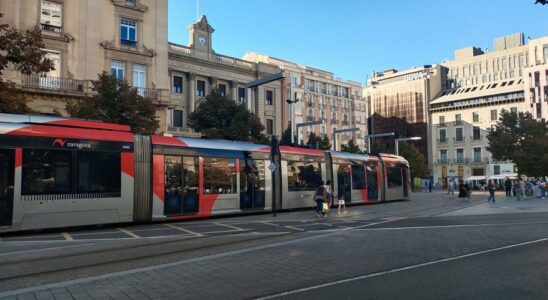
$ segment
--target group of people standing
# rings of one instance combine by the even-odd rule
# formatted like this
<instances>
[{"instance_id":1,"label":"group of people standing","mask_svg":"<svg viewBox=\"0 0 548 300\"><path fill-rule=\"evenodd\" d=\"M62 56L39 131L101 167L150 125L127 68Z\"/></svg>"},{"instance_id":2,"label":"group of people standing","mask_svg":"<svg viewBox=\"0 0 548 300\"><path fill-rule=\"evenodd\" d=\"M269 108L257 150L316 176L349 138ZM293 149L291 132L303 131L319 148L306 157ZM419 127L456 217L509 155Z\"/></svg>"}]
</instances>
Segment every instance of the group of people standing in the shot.
<instances>
[{"instance_id":1,"label":"group of people standing","mask_svg":"<svg viewBox=\"0 0 548 300\"><path fill-rule=\"evenodd\" d=\"M316 203L316 217L327 217L329 209L333 204L334 200L334 194L331 187L331 181L329 180L324 184L323 180L317 188L314 194L313 198ZM338 213L346 213L346 208L343 191L339 191L339 194L337 195L338 203Z\"/></svg>"},{"instance_id":2,"label":"group of people standing","mask_svg":"<svg viewBox=\"0 0 548 300\"><path fill-rule=\"evenodd\" d=\"M463 199L467 199L470 200L471 189L469 185L463 181L462 180L459 184L458 189L458 197ZM452 180L448 182L448 189L447 196L453 198L455 193L455 187L456 183Z\"/></svg>"},{"instance_id":3,"label":"group of people standing","mask_svg":"<svg viewBox=\"0 0 548 300\"><path fill-rule=\"evenodd\" d=\"M543 199L548 196L548 185L545 179L539 178L536 179L532 178L525 180L521 179L510 180L512 179L507 178L504 184L507 197L515 196L518 201L520 201L530 195L534 197Z\"/></svg>"}]
</instances>

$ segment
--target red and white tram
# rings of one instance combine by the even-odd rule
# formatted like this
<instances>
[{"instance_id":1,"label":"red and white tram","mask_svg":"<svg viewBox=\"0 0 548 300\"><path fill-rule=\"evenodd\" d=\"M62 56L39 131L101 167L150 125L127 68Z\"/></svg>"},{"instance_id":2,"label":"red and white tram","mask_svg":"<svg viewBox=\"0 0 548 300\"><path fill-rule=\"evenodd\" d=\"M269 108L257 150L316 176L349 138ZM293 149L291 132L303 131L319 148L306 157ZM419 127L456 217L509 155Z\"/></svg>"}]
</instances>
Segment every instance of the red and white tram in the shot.
<instances>
[{"instance_id":1,"label":"red and white tram","mask_svg":"<svg viewBox=\"0 0 548 300\"><path fill-rule=\"evenodd\" d=\"M276 188L281 195L278 209L293 209L313 206L312 195L320 182L331 180L335 195L340 195L350 204L409 199L409 165L402 157L391 155L364 155L281 146L281 180L274 177L268 168L270 161L270 146L247 143L154 135L148 136L133 135L128 126L50 117L0 114L0 232L124 222L144 222L268 211L272 209L272 189Z\"/></svg>"}]
</instances>

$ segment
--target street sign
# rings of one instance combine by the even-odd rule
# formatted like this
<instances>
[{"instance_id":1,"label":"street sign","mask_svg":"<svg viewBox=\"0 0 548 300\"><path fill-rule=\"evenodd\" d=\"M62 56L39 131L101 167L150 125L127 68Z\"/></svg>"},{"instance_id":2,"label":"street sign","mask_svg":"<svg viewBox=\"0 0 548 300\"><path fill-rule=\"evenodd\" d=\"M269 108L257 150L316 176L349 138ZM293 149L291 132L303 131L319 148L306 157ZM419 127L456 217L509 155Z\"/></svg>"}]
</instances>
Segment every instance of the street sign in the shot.
<instances>
[{"instance_id":1,"label":"street sign","mask_svg":"<svg viewBox=\"0 0 548 300\"><path fill-rule=\"evenodd\" d=\"M272 172L275 172L277 168L277 165L273 162L271 162L269 166L268 165L268 169Z\"/></svg>"}]
</instances>

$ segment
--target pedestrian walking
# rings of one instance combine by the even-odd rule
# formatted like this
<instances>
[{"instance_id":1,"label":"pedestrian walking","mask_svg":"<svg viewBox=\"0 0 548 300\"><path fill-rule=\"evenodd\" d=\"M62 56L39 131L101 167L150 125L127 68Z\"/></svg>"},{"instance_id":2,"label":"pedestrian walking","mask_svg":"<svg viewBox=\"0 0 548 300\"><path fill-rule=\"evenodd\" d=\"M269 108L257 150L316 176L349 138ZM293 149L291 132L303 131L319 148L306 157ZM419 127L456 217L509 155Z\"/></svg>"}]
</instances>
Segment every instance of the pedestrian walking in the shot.
<instances>
[{"instance_id":1,"label":"pedestrian walking","mask_svg":"<svg viewBox=\"0 0 548 300\"><path fill-rule=\"evenodd\" d=\"M338 214L345 213L347 212L346 209L345 201L344 196L344 191L340 190L337 197L338 199Z\"/></svg>"},{"instance_id":2,"label":"pedestrian walking","mask_svg":"<svg viewBox=\"0 0 548 300\"><path fill-rule=\"evenodd\" d=\"M526 197L525 191L526 189L526 185L525 181L521 178L519 180L519 187L521 191L522 197L525 201Z\"/></svg>"},{"instance_id":3,"label":"pedestrian walking","mask_svg":"<svg viewBox=\"0 0 548 300\"><path fill-rule=\"evenodd\" d=\"M469 187L469 185L464 183L464 181L461 181L459 185L459 192L458 197L463 199L464 201L467 197L469 201L470 200Z\"/></svg>"},{"instance_id":4,"label":"pedestrian walking","mask_svg":"<svg viewBox=\"0 0 548 300\"><path fill-rule=\"evenodd\" d=\"M449 194L451 198L454 198L454 194L455 182L452 180L450 180L448 184L448 189L447 196L449 196Z\"/></svg>"},{"instance_id":5,"label":"pedestrian walking","mask_svg":"<svg viewBox=\"0 0 548 300\"><path fill-rule=\"evenodd\" d=\"M509 197L511 196L512 188L512 181L508 178L506 178L505 185L506 196Z\"/></svg>"},{"instance_id":6,"label":"pedestrian walking","mask_svg":"<svg viewBox=\"0 0 548 300\"><path fill-rule=\"evenodd\" d=\"M431 193L432 192L433 184L431 180L428 182L429 193Z\"/></svg>"},{"instance_id":7,"label":"pedestrian walking","mask_svg":"<svg viewBox=\"0 0 548 300\"><path fill-rule=\"evenodd\" d=\"M317 188L313 196L313 199L316 203L316 216L318 217L325 216L324 207L323 207L324 202L327 197L324 185L322 180L322 182Z\"/></svg>"},{"instance_id":8,"label":"pedestrian walking","mask_svg":"<svg viewBox=\"0 0 548 300\"><path fill-rule=\"evenodd\" d=\"M488 186L488 190L490 195L488 199L488 202L493 201L491 202L495 203L495 193L496 189L495 185L493 181L490 181Z\"/></svg>"},{"instance_id":9,"label":"pedestrian walking","mask_svg":"<svg viewBox=\"0 0 548 300\"><path fill-rule=\"evenodd\" d=\"M513 189L514 187L514 195L515 195L517 200L520 201L521 201L521 199L522 193L520 189L520 185L518 180L514 180Z\"/></svg>"},{"instance_id":10,"label":"pedestrian walking","mask_svg":"<svg viewBox=\"0 0 548 300\"><path fill-rule=\"evenodd\" d=\"M327 198L327 202L329 207L331 207L333 205L334 197L331 185L331 181L329 180L327 180L324 187L326 192Z\"/></svg>"}]
</instances>

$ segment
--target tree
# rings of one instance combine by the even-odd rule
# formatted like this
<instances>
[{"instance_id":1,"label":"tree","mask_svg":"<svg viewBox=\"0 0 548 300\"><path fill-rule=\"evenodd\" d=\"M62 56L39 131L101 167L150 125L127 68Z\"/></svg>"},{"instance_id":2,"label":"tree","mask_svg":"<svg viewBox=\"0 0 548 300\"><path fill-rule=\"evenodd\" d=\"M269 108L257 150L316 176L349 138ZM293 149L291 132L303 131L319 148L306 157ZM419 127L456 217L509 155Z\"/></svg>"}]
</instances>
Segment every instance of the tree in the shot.
<instances>
[{"instance_id":1,"label":"tree","mask_svg":"<svg viewBox=\"0 0 548 300\"><path fill-rule=\"evenodd\" d=\"M546 5L548 4L548 0L536 0L535 4Z\"/></svg>"},{"instance_id":2,"label":"tree","mask_svg":"<svg viewBox=\"0 0 548 300\"><path fill-rule=\"evenodd\" d=\"M385 153L387 152L387 148L384 143L375 141L372 141L371 144L371 150L368 152L374 154L381 153Z\"/></svg>"},{"instance_id":3,"label":"tree","mask_svg":"<svg viewBox=\"0 0 548 300\"><path fill-rule=\"evenodd\" d=\"M399 145L399 155L405 158L409 163L410 168L411 178L426 178L429 174L425 157L415 146L414 144L410 144L402 142Z\"/></svg>"},{"instance_id":4,"label":"tree","mask_svg":"<svg viewBox=\"0 0 548 300\"><path fill-rule=\"evenodd\" d=\"M4 81L1 76L8 65L18 71L25 75L47 72L53 69L53 62L45 58L42 50L45 46L41 38L41 32L39 28L35 28L24 32L12 28L7 24L0 24L0 112L21 114L32 113L36 113L27 106L30 100L25 98L15 87L15 83ZM0 13L0 18L4 15Z\"/></svg>"},{"instance_id":5,"label":"tree","mask_svg":"<svg viewBox=\"0 0 548 300\"><path fill-rule=\"evenodd\" d=\"M341 146L341 150L345 152L352 153L362 153L358 145L355 144L353 139L349 140L348 144L342 144Z\"/></svg>"},{"instance_id":6,"label":"tree","mask_svg":"<svg viewBox=\"0 0 548 300\"><path fill-rule=\"evenodd\" d=\"M105 122L120 124L129 125L134 133L145 134L152 134L159 128L159 123L156 117L156 109L151 100L143 97L138 94L136 89L130 87L125 80L120 80L106 72L102 72L96 81L92 81L92 88L97 94L92 97L79 100L69 101L66 106L66 110L71 117L97 120Z\"/></svg>"},{"instance_id":7,"label":"tree","mask_svg":"<svg viewBox=\"0 0 548 300\"><path fill-rule=\"evenodd\" d=\"M317 136L314 132L310 132L308 138L306 145L309 149L310 148L316 149L319 144L320 142L321 144L321 138Z\"/></svg>"},{"instance_id":8,"label":"tree","mask_svg":"<svg viewBox=\"0 0 548 300\"><path fill-rule=\"evenodd\" d=\"M318 138L319 140L319 148L323 150L327 150L331 149L331 144L329 139L327 135L323 135L325 136L322 138Z\"/></svg>"},{"instance_id":9,"label":"tree","mask_svg":"<svg viewBox=\"0 0 548 300\"><path fill-rule=\"evenodd\" d=\"M199 104L197 109L189 115L189 126L198 132L203 133L203 138L212 139L222 139L253 142L256 143L268 143L268 140L263 133L264 127L257 115L247 110L244 104L240 104L223 96L218 91L214 90L206 98L206 100Z\"/></svg>"},{"instance_id":10,"label":"tree","mask_svg":"<svg viewBox=\"0 0 548 300\"><path fill-rule=\"evenodd\" d=\"M494 128L488 129L488 133L487 138L490 144L486 148L496 160L510 160L514 162L518 169L519 174L525 174L529 176L545 176L548 169L548 154L545 149L548 149L548 131L547 122L543 120L539 121L535 120L529 112L525 113L514 113L503 110L497 123Z\"/></svg>"},{"instance_id":11,"label":"tree","mask_svg":"<svg viewBox=\"0 0 548 300\"><path fill-rule=\"evenodd\" d=\"M282 133L282 136L280 141L280 145L291 146L294 144L291 141L291 123L289 123L289 125L287 129Z\"/></svg>"}]
</instances>

